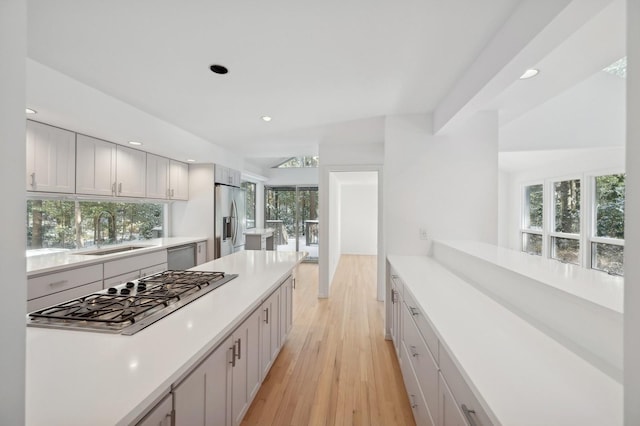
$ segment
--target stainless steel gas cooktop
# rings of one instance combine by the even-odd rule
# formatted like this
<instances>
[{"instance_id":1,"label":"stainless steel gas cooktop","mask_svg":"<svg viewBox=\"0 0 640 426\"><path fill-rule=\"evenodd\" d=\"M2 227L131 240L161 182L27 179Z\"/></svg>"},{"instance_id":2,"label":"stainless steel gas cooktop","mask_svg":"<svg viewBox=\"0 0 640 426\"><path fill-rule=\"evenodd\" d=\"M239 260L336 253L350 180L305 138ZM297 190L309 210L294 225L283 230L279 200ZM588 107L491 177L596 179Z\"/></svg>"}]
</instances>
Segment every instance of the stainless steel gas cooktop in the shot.
<instances>
[{"instance_id":1,"label":"stainless steel gas cooktop","mask_svg":"<svg viewBox=\"0 0 640 426\"><path fill-rule=\"evenodd\" d=\"M76 299L33 312L28 314L27 325L31 326L92 331L132 335L191 302L237 277L235 274L226 274L222 272L182 271L169 270Z\"/></svg>"}]
</instances>

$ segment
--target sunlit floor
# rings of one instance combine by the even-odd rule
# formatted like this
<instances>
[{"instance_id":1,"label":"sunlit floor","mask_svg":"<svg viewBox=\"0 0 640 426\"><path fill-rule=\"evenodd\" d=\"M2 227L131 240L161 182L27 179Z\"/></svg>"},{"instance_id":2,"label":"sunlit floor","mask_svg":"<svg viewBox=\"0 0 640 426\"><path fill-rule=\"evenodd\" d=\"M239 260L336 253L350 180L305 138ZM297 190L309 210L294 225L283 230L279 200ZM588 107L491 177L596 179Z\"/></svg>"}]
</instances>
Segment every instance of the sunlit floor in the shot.
<instances>
[{"instance_id":1,"label":"sunlit floor","mask_svg":"<svg viewBox=\"0 0 640 426\"><path fill-rule=\"evenodd\" d=\"M310 258L318 258L318 244L307 245L305 236L299 236L299 251L304 251L308 253ZM288 238L288 244L282 245L278 245L277 248L278 251L296 251L296 238Z\"/></svg>"}]
</instances>

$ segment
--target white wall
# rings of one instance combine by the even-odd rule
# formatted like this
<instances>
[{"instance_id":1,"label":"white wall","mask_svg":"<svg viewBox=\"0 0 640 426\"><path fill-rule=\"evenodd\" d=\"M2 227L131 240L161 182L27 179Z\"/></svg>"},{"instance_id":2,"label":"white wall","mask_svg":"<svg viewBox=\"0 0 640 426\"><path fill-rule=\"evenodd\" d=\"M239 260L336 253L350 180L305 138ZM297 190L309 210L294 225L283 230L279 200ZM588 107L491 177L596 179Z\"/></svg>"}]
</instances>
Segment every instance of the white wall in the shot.
<instances>
[{"instance_id":1,"label":"white wall","mask_svg":"<svg viewBox=\"0 0 640 426\"><path fill-rule=\"evenodd\" d=\"M640 267L640 201L640 122L637 118L640 114L640 2L633 0L627 0L627 40L628 62L627 87L627 130L626 149L627 154L626 169L627 177L626 181L625 262L625 293L624 358L625 426L640 425L640 356Z\"/></svg>"},{"instance_id":2,"label":"white wall","mask_svg":"<svg viewBox=\"0 0 640 426\"><path fill-rule=\"evenodd\" d=\"M3 183L3 197L5 204L0 211L0 221L2 225L2 237L0 259L0 270L2 274L2 308L0 312L0 340L2 344L0 351L0 425L21 425L25 423L25 315L26 309L25 214L26 209L25 196L26 155L25 150L25 63L27 39L26 32L26 0L2 0L0 4L0 56L2 63L0 69L0 178Z\"/></svg>"},{"instance_id":3,"label":"white wall","mask_svg":"<svg viewBox=\"0 0 640 426\"><path fill-rule=\"evenodd\" d=\"M329 234L336 237L341 235L342 229L340 218L342 209L341 202L341 187L338 182L337 178L334 174L330 174L329 178L328 199L328 219L327 221ZM341 254L340 238L331 238L324 243L329 245L327 252L328 258L328 268L329 274L328 278L329 288L330 288ZM324 297L328 297L328 288L327 293ZM322 238L319 240L322 245Z\"/></svg>"},{"instance_id":4,"label":"white wall","mask_svg":"<svg viewBox=\"0 0 640 426\"><path fill-rule=\"evenodd\" d=\"M378 190L377 183L345 183L341 184L340 204L341 208L340 219L341 228L340 237L340 252L344 254L365 255L377 255L377 232Z\"/></svg>"},{"instance_id":5,"label":"white wall","mask_svg":"<svg viewBox=\"0 0 640 426\"><path fill-rule=\"evenodd\" d=\"M496 112L478 113L462 126L444 135L433 135L431 115L407 115L387 117L385 147L384 202L386 253L391 254L413 255L428 253L429 243L419 239L419 228L425 228L430 239L466 239L496 244L498 233L498 122Z\"/></svg>"},{"instance_id":6,"label":"white wall","mask_svg":"<svg viewBox=\"0 0 640 426\"><path fill-rule=\"evenodd\" d=\"M280 169L276 168L272 168L267 171L267 179L265 183L266 186L302 185L318 185L319 179L319 173L318 168L284 168Z\"/></svg>"}]
</instances>

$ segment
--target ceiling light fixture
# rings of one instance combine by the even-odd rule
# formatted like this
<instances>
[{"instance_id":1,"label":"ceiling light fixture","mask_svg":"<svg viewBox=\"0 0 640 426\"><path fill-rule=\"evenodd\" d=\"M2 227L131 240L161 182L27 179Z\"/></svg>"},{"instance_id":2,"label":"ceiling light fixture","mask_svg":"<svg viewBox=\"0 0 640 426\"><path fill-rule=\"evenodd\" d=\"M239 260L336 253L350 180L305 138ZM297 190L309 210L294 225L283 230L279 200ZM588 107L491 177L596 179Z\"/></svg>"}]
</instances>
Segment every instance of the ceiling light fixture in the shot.
<instances>
[{"instance_id":1,"label":"ceiling light fixture","mask_svg":"<svg viewBox=\"0 0 640 426\"><path fill-rule=\"evenodd\" d=\"M270 122L272 119L272 117L268 116L263 116L261 117L263 121L268 122Z\"/></svg>"},{"instance_id":2,"label":"ceiling light fixture","mask_svg":"<svg viewBox=\"0 0 640 426\"><path fill-rule=\"evenodd\" d=\"M537 69L527 69L520 77L520 79L527 79L531 78L535 76L539 73L539 70Z\"/></svg>"},{"instance_id":3,"label":"ceiling light fixture","mask_svg":"<svg viewBox=\"0 0 640 426\"><path fill-rule=\"evenodd\" d=\"M196 161L193 159L187 159L186 161L190 163L194 163Z\"/></svg>"},{"instance_id":4,"label":"ceiling light fixture","mask_svg":"<svg viewBox=\"0 0 640 426\"><path fill-rule=\"evenodd\" d=\"M131 145L138 146L144 145L140 142L136 141L131 141L127 142Z\"/></svg>"},{"instance_id":5,"label":"ceiling light fixture","mask_svg":"<svg viewBox=\"0 0 640 426\"><path fill-rule=\"evenodd\" d=\"M215 73L218 74L226 74L228 73L228 69L225 66L221 65L214 64L210 66L210 70Z\"/></svg>"},{"instance_id":6,"label":"ceiling light fixture","mask_svg":"<svg viewBox=\"0 0 640 426\"><path fill-rule=\"evenodd\" d=\"M25 112L27 113L25 114L37 114L37 111L29 108L26 108Z\"/></svg>"}]
</instances>

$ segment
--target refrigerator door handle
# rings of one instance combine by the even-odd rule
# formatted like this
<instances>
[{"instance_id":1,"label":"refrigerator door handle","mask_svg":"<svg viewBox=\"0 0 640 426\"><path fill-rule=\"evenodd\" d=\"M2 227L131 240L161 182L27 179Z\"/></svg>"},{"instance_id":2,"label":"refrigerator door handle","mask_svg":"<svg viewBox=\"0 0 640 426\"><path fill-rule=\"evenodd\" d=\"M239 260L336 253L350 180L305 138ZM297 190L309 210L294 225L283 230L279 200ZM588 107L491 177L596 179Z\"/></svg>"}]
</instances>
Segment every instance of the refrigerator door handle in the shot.
<instances>
[{"instance_id":1,"label":"refrigerator door handle","mask_svg":"<svg viewBox=\"0 0 640 426\"><path fill-rule=\"evenodd\" d=\"M233 235L232 240L234 245L235 245L237 241L238 221L238 215L237 206L235 200L233 200L232 203L232 211L231 216L233 231Z\"/></svg>"}]
</instances>

